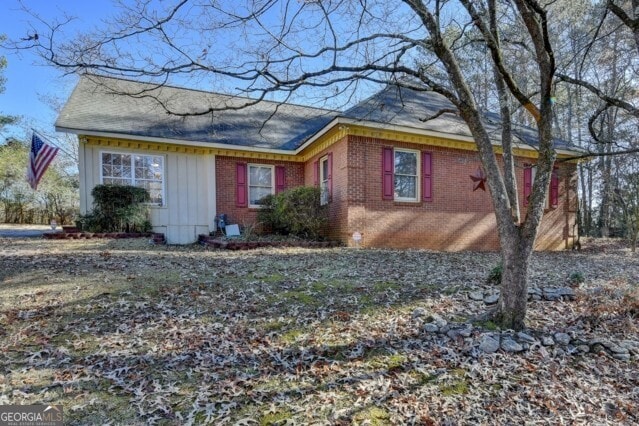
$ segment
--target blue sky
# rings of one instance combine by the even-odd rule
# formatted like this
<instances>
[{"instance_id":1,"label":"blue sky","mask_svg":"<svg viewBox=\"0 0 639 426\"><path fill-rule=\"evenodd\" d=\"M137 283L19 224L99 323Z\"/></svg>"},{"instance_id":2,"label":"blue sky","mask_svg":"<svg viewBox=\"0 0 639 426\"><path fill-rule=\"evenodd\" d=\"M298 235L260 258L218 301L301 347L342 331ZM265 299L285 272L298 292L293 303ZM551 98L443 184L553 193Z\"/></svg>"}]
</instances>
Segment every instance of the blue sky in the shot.
<instances>
[{"instance_id":1,"label":"blue sky","mask_svg":"<svg viewBox=\"0 0 639 426\"><path fill-rule=\"evenodd\" d=\"M7 80L5 93L0 94L0 113L21 116L25 119L22 125L5 128L0 136L0 144L6 137L13 136L21 137L25 136L23 127L32 127L47 133L52 132L56 114L40 97L53 96L66 100L76 81L76 76L63 77L60 71L50 66L44 65L42 61L29 52L23 52L18 55L10 52L0 50L0 55L5 56L8 64L4 71L4 76ZM85 30L99 23L101 18L112 14L113 8L110 0L93 0L89 1L71 0L24 0L23 3L47 21L67 15L76 17L71 27L74 32ZM0 9L0 34L4 34L11 39L24 37L33 32L30 25L33 18L21 10L21 6L19 0L3 0Z\"/></svg>"},{"instance_id":2,"label":"blue sky","mask_svg":"<svg viewBox=\"0 0 639 426\"><path fill-rule=\"evenodd\" d=\"M64 76L60 70L46 64L31 51L23 51L18 54L0 49L0 54L8 59L8 67L3 71L6 78L6 91L0 95L0 113L22 117L20 125L5 128L0 135L0 144L9 136L29 139L31 126L48 136L53 133L56 113L42 98L55 98L60 103L67 99L77 80L75 75ZM252 48L260 49L265 39L271 42L270 31L263 29L279 25L282 14L290 12L275 6L263 18L264 28L253 21L247 28L230 26L212 35L210 31L204 41L209 43L208 49L199 43L202 39L196 29L207 28L209 20L216 21L215 10L207 7L206 13L201 15L199 25L190 29L184 27L184 21L178 21L166 31L178 38L185 49L192 55L201 55L216 67L246 63L256 56L250 56ZM93 0L89 1L71 0L22 0L22 2L44 21L50 23L56 20L63 20L65 15L76 17L71 23L65 26L63 40L76 39L76 35L104 27L103 22L121 11L113 5L114 0ZM292 94L288 101L332 108L342 108L348 103L363 99L371 94L374 84L361 82L342 95L334 95L332 91L303 88ZM0 0L0 34L4 34L10 39L17 40L34 34L33 23L39 27L43 26L21 8L20 0ZM229 93L234 92L243 82L226 80L222 77L194 73L187 75L176 75L171 78L170 84ZM164 60L162 46L154 46L152 38L147 38L145 43L136 44L128 38L115 54L129 50L133 57L150 55ZM325 28L316 35L300 34L294 41L295 48L314 52L318 44L330 42L330 32ZM291 69L295 72L307 71L326 66L327 54L304 62L303 66L294 62ZM268 94L267 99L284 100L286 93ZM347 26L349 21L342 21L337 14L331 25ZM316 18L324 16L318 9L309 7ZM155 6L167 5L166 0L154 0ZM234 0L228 0L224 5L233 10ZM243 37L247 34L252 37L250 46ZM362 53L352 53L356 63ZM307 23L303 22L295 28L305 27ZM353 30L345 31L347 37ZM133 1L123 0L124 5ZM186 7L184 13L192 10ZM341 58L350 58L344 54Z\"/></svg>"}]
</instances>

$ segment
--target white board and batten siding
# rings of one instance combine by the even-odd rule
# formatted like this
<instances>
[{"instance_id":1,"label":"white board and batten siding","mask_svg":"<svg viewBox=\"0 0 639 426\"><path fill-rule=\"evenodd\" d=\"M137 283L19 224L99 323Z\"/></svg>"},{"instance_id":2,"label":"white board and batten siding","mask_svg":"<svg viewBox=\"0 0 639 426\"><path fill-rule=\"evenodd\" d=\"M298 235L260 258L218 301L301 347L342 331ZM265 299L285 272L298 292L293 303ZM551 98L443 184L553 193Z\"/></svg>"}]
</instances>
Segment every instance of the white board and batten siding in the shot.
<instances>
[{"instance_id":1,"label":"white board and batten siding","mask_svg":"<svg viewBox=\"0 0 639 426\"><path fill-rule=\"evenodd\" d=\"M168 244L187 244L195 242L200 234L207 234L215 229L216 202L215 193L215 155L208 155L155 151L139 151L114 147L107 147L87 145L81 142L79 146L80 196L80 212L84 214L91 210L93 202L91 192L94 186L101 183L101 153L106 152L148 155L159 155L164 157L164 193L165 201L163 206L149 206L153 231L164 233Z\"/></svg>"}]
</instances>

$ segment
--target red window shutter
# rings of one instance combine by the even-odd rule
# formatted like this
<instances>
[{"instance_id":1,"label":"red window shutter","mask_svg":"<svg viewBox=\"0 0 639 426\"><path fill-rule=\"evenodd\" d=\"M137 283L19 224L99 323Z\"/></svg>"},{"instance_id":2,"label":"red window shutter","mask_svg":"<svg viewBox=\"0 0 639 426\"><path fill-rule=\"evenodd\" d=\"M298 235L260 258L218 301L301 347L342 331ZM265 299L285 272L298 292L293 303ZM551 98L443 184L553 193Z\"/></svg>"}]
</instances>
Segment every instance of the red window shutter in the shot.
<instances>
[{"instance_id":1,"label":"red window shutter","mask_svg":"<svg viewBox=\"0 0 639 426\"><path fill-rule=\"evenodd\" d=\"M393 149L389 147L384 147L382 153L382 198L392 200L394 197L394 160Z\"/></svg>"},{"instance_id":2,"label":"red window shutter","mask_svg":"<svg viewBox=\"0 0 639 426\"><path fill-rule=\"evenodd\" d=\"M314 186L319 186L319 161L315 161L313 164L314 182Z\"/></svg>"},{"instance_id":3,"label":"red window shutter","mask_svg":"<svg viewBox=\"0 0 639 426\"><path fill-rule=\"evenodd\" d=\"M432 191L432 153L428 152L422 152L422 197L424 201L429 202L433 202Z\"/></svg>"},{"instance_id":4,"label":"red window shutter","mask_svg":"<svg viewBox=\"0 0 639 426\"><path fill-rule=\"evenodd\" d=\"M524 167L524 196L523 205L526 206L529 204L529 198L532 192L532 168L530 164L525 164Z\"/></svg>"},{"instance_id":5,"label":"red window shutter","mask_svg":"<svg viewBox=\"0 0 639 426\"><path fill-rule=\"evenodd\" d=\"M276 184L275 193L279 193L285 190L286 188L286 170L284 166L276 166L275 169L275 176Z\"/></svg>"},{"instance_id":6,"label":"red window shutter","mask_svg":"<svg viewBox=\"0 0 639 426\"><path fill-rule=\"evenodd\" d=\"M559 176L558 169L554 168L551 176L550 197L550 204L552 208L558 208L559 190Z\"/></svg>"},{"instance_id":7,"label":"red window shutter","mask_svg":"<svg viewBox=\"0 0 639 426\"><path fill-rule=\"evenodd\" d=\"M236 207L248 207L247 180L247 163L236 163Z\"/></svg>"},{"instance_id":8,"label":"red window shutter","mask_svg":"<svg viewBox=\"0 0 639 426\"><path fill-rule=\"evenodd\" d=\"M328 191L328 195L330 201L332 198L333 191L332 180L332 174L333 158L332 153L328 153L327 159L328 165L327 163L328 172L327 181Z\"/></svg>"}]
</instances>

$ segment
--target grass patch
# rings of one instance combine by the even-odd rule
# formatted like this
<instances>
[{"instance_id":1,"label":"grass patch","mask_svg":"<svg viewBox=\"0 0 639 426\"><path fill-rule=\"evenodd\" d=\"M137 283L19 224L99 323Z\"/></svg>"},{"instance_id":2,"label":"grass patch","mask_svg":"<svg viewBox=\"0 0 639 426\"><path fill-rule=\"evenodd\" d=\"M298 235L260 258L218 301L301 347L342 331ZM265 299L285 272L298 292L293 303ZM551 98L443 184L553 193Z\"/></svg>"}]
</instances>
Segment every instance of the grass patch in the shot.
<instances>
[{"instance_id":1,"label":"grass patch","mask_svg":"<svg viewBox=\"0 0 639 426\"><path fill-rule=\"evenodd\" d=\"M286 421L293 418L293 413L287 410L282 410L264 414L260 419L260 426L279 426L285 424Z\"/></svg>"},{"instance_id":2,"label":"grass patch","mask_svg":"<svg viewBox=\"0 0 639 426\"><path fill-rule=\"evenodd\" d=\"M481 320L477 321L474 321L473 324L478 327L481 327L487 330L494 331L500 330L500 329L499 325L494 322L490 320Z\"/></svg>"},{"instance_id":3,"label":"grass patch","mask_svg":"<svg viewBox=\"0 0 639 426\"><path fill-rule=\"evenodd\" d=\"M443 396L455 396L467 394L469 390L468 382L464 380L457 380L450 383L444 384L440 384L439 387L440 391Z\"/></svg>"},{"instance_id":4,"label":"grass patch","mask_svg":"<svg viewBox=\"0 0 639 426\"><path fill-rule=\"evenodd\" d=\"M318 306L321 302L318 298L302 291L286 291L276 297L280 299L285 302L291 302L300 303L308 307L314 307Z\"/></svg>"},{"instance_id":5,"label":"grass patch","mask_svg":"<svg viewBox=\"0 0 639 426\"><path fill-rule=\"evenodd\" d=\"M437 381L438 377L436 374L430 374L420 371L412 370L409 374L416 382L419 386L432 385Z\"/></svg>"},{"instance_id":6,"label":"grass patch","mask_svg":"<svg viewBox=\"0 0 639 426\"><path fill-rule=\"evenodd\" d=\"M281 282L285 280L285 278L282 274L274 273L276 274L271 274L258 279L263 282L266 283L277 283Z\"/></svg>"},{"instance_id":7,"label":"grass patch","mask_svg":"<svg viewBox=\"0 0 639 426\"><path fill-rule=\"evenodd\" d=\"M273 332L278 331L284 328L287 324L287 322L279 320L273 320L275 321L270 321L264 324L263 326L263 330L268 333L269 332Z\"/></svg>"},{"instance_id":8,"label":"grass patch","mask_svg":"<svg viewBox=\"0 0 639 426\"><path fill-rule=\"evenodd\" d=\"M290 345L291 344L295 343L299 338L299 337L303 335L303 331L299 329L292 329L287 331L280 336L280 339L285 343Z\"/></svg>"},{"instance_id":9,"label":"grass patch","mask_svg":"<svg viewBox=\"0 0 639 426\"><path fill-rule=\"evenodd\" d=\"M378 292L384 292L388 290L398 290L402 287L399 283L388 281L384 281L386 282L379 282L374 284L372 288L373 291Z\"/></svg>"},{"instance_id":10,"label":"grass patch","mask_svg":"<svg viewBox=\"0 0 639 426\"><path fill-rule=\"evenodd\" d=\"M353 417L354 424L358 425L365 424L373 426L382 426L391 424L389 412L383 408L379 407L370 407L360 412Z\"/></svg>"}]
</instances>

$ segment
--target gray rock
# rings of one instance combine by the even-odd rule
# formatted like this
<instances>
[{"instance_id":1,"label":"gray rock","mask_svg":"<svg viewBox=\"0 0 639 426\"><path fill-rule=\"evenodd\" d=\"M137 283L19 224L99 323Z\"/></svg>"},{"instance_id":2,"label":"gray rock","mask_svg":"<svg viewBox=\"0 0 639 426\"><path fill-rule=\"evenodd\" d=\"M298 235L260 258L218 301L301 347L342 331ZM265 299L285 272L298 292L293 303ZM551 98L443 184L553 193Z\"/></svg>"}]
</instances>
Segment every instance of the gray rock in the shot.
<instances>
[{"instance_id":1,"label":"gray rock","mask_svg":"<svg viewBox=\"0 0 639 426\"><path fill-rule=\"evenodd\" d=\"M600 338L593 338L589 343L591 346L596 345L606 346L608 344L607 340Z\"/></svg>"},{"instance_id":2,"label":"gray rock","mask_svg":"<svg viewBox=\"0 0 639 426\"><path fill-rule=\"evenodd\" d=\"M457 339L455 338L459 337L459 329L451 329L446 332L446 334L447 336L452 339Z\"/></svg>"},{"instance_id":3,"label":"gray rock","mask_svg":"<svg viewBox=\"0 0 639 426\"><path fill-rule=\"evenodd\" d=\"M469 326L458 330L460 336L467 338L471 336L472 334L472 326Z\"/></svg>"},{"instance_id":4,"label":"gray rock","mask_svg":"<svg viewBox=\"0 0 639 426\"><path fill-rule=\"evenodd\" d=\"M485 353L493 353L497 351L499 349L500 345L499 341L491 336L487 335L484 335L481 340L479 347L479 349Z\"/></svg>"},{"instance_id":5,"label":"gray rock","mask_svg":"<svg viewBox=\"0 0 639 426\"><path fill-rule=\"evenodd\" d=\"M494 293L486 296L483 300L485 304L490 305L496 304L498 301L500 296L499 293Z\"/></svg>"},{"instance_id":6,"label":"gray rock","mask_svg":"<svg viewBox=\"0 0 639 426\"><path fill-rule=\"evenodd\" d=\"M570 337L568 334L559 332L554 334L554 339L557 344L564 345L568 345L570 342Z\"/></svg>"},{"instance_id":7,"label":"gray rock","mask_svg":"<svg viewBox=\"0 0 639 426\"><path fill-rule=\"evenodd\" d=\"M425 332L433 333L437 333L439 331L439 327L434 323L426 323L423 328Z\"/></svg>"},{"instance_id":8,"label":"gray rock","mask_svg":"<svg viewBox=\"0 0 639 426\"><path fill-rule=\"evenodd\" d=\"M531 343L535 343L536 341L536 339L534 337L522 332L518 332L517 335L517 339L521 342Z\"/></svg>"},{"instance_id":9,"label":"gray rock","mask_svg":"<svg viewBox=\"0 0 639 426\"><path fill-rule=\"evenodd\" d=\"M412 318L415 319L426 316L427 314L427 313L426 309L422 307L417 307L412 313Z\"/></svg>"},{"instance_id":10,"label":"gray rock","mask_svg":"<svg viewBox=\"0 0 639 426\"><path fill-rule=\"evenodd\" d=\"M627 354L630 352L626 348L611 342L607 342L604 346L605 346L612 352L616 354Z\"/></svg>"},{"instance_id":11,"label":"gray rock","mask_svg":"<svg viewBox=\"0 0 639 426\"><path fill-rule=\"evenodd\" d=\"M556 357L562 356L566 354L566 353L563 349L559 347L555 347L553 351L553 355Z\"/></svg>"},{"instance_id":12,"label":"gray rock","mask_svg":"<svg viewBox=\"0 0 639 426\"><path fill-rule=\"evenodd\" d=\"M453 328L451 329L445 334L452 339L458 338L459 337L466 338L471 336L472 332L472 328L466 327L462 328Z\"/></svg>"},{"instance_id":13,"label":"gray rock","mask_svg":"<svg viewBox=\"0 0 639 426\"><path fill-rule=\"evenodd\" d=\"M523 346L515 341L509 338L505 338L507 339L503 339L501 343L501 347L504 351L509 352L519 352L523 351Z\"/></svg>"},{"instance_id":14,"label":"gray rock","mask_svg":"<svg viewBox=\"0 0 639 426\"><path fill-rule=\"evenodd\" d=\"M448 324L446 320L439 315L437 314L433 314L432 317L432 322L436 324L437 326L441 328L447 325Z\"/></svg>"},{"instance_id":15,"label":"gray rock","mask_svg":"<svg viewBox=\"0 0 639 426\"><path fill-rule=\"evenodd\" d=\"M481 301L484 299L484 295L482 291L473 291L468 294L468 297L472 300L477 301Z\"/></svg>"},{"instance_id":16,"label":"gray rock","mask_svg":"<svg viewBox=\"0 0 639 426\"><path fill-rule=\"evenodd\" d=\"M554 301L558 300L562 297L561 296L557 291L556 289L552 288L544 288L543 291L543 298L549 301Z\"/></svg>"},{"instance_id":17,"label":"gray rock","mask_svg":"<svg viewBox=\"0 0 639 426\"><path fill-rule=\"evenodd\" d=\"M549 336L543 336L541 340L543 346L551 346L555 345L555 342L553 338Z\"/></svg>"},{"instance_id":18,"label":"gray rock","mask_svg":"<svg viewBox=\"0 0 639 426\"><path fill-rule=\"evenodd\" d=\"M537 301L538 301L542 300L542 296L537 294L532 295L532 300Z\"/></svg>"},{"instance_id":19,"label":"gray rock","mask_svg":"<svg viewBox=\"0 0 639 426\"><path fill-rule=\"evenodd\" d=\"M630 359L630 355L627 353L615 353L611 356L613 356L613 358L624 361L629 361Z\"/></svg>"},{"instance_id":20,"label":"gray rock","mask_svg":"<svg viewBox=\"0 0 639 426\"><path fill-rule=\"evenodd\" d=\"M573 289L569 287L561 287L557 289L557 293L559 296L569 300L573 300L577 297Z\"/></svg>"},{"instance_id":21,"label":"gray rock","mask_svg":"<svg viewBox=\"0 0 639 426\"><path fill-rule=\"evenodd\" d=\"M624 340L619 343L620 346L624 348L628 349L629 352L636 355L639 355L639 342L634 341L630 340Z\"/></svg>"},{"instance_id":22,"label":"gray rock","mask_svg":"<svg viewBox=\"0 0 639 426\"><path fill-rule=\"evenodd\" d=\"M527 291L529 295L540 295L542 294L542 290L537 287L529 287Z\"/></svg>"},{"instance_id":23,"label":"gray rock","mask_svg":"<svg viewBox=\"0 0 639 426\"><path fill-rule=\"evenodd\" d=\"M590 346L588 345L580 345L576 347L576 348L579 353L588 353L590 350Z\"/></svg>"}]
</instances>

